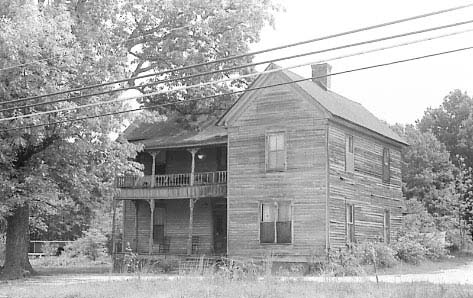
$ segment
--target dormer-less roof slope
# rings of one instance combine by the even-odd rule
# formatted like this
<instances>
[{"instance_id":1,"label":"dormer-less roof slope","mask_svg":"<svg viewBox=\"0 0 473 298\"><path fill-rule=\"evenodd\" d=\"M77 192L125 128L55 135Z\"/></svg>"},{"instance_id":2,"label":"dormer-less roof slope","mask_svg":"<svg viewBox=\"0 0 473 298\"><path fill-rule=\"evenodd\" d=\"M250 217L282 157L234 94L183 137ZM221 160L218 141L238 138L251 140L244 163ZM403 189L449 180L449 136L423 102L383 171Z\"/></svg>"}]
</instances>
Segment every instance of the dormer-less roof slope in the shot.
<instances>
[{"instance_id":1,"label":"dormer-less roof slope","mask_svg":"<svg viewBox=\"0 0 473 298\"><path fill-rule=\"evenodd\" d=\"M130 142L138 142L144 145L146 149L151 149L188 146L187 147L207 145L223 144L227 144L227 134L226 129L215 125L215 119L201 121L196 129L190 128L178 122L176 118L172 117L167 120L155 123L149 123L135 122L128 127L123 133L123 137Z\"/></svg>"},{"instance_id":2,"label":"dormer-less roof slope","mask_svg":"<svg viewBox=\"0 0 473 298\"><path fill-rule=\"evenodd\" d=\"M403 145L407 145L406 141L398 135L384 122L379 119L360 104L354 101L348 99L330 90L326 90L316 83L311 80L300 81L304 78L288 70L282 70L277 74L282 74L289 81L299 81L294 84L298 86L328 112L331 117L335 118L339 118L361 127L365 128L369 130ZM239 102L244 96L243 94L239 99L225 115L219 120L219 124L225 123L231 109L235 108L240 104ZM258 81L264 76L270 76L276 73L260 75L251 86L258 86ZM281 68L272 63L267 69Z\"/></svg>"},{"instance_id":3,"label":"dormer-less roof slope","mask_svg":"<svg viewBox=\"0 0 473 298\"><path fill-rule=\"evenodd\" d=\"M157 148L191 146L197 146L217 144L225 144L227 141L227 132L224 124L226 123L233 109L238 109L239 106L244 105L244 101L250 98L249 93L245 93L234 104L218 121L203 121L199 125L199 130L190 129L178 122L175 118L171 118L166 121L155 123L134 123L125 130L123 137L131 142L138 142L144 144L147 149ZM387 124L376 117L360 104L344 97L330 90L326 90L316 83L311 80L306 80L295 83L298 87L323 108L331 118L344 120L357 126L365 128L379 135L387 138L403 145L407 145L406 141L395 133ZM288 70L281 70L280 72L260 75L249 88L259 86L260 81L265 77L280 74L289 82L303 80L304 78ZM267 69L281 68L272 63Z\"/></svg>"}]
</instances>

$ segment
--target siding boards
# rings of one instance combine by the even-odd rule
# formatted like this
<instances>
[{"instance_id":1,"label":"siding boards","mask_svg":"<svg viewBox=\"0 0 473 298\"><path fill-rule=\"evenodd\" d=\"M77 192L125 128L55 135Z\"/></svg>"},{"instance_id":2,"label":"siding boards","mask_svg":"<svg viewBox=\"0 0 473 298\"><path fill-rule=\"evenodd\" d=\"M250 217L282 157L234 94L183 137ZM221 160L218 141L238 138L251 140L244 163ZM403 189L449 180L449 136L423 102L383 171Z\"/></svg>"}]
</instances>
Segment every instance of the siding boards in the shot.
<instances>
[{"instance_id":1,"label":"siding boards","mask_svg":"<svg viewBox=\"0 0 473 298\"><path fill-rule=\"evenodd\" d=\"M315 108L314 104L301 96L290 86L280 86L259 93L248 105L236 121L230 124L228 130L228 183L227 188L228 204L228 253L230 257L259 257L271 254L277 258L291 261L306 260L315 255L323 255L325 251L325 191L326 185L325 164L326 160L325 141L325 120L320 120L322 113ZM292 201L292 244L259 244L260 201ZM286 170L282 172L265 172L265 134L269 131L284 131L286 139ZM275 84L281 81L275 77L266 84Z\"/></svg>"},{"instance_id":2,"label":"siding boards","mask_svg":"<svg viewBox=\"0 0 473 298\"><path fill-rule=\"evenodd\" d=\"M391 210L391 232L400 227L401 215L401 208L403 204L401 189L401 157L399 149L372 137L358 133L331 122L329 127L330 193L329 207L330 213L330 238L331 248L345 247L346 239L345 206L347 201L355 205L355 237L357 241L370 240L380 240L383 236L383 214L386 209ZM355 173L345 173L345 138L346 134L354 135ZM391 180L389 184L382 183L382 157L383 147L390 148Z\"/></svg>"}]
</instances>

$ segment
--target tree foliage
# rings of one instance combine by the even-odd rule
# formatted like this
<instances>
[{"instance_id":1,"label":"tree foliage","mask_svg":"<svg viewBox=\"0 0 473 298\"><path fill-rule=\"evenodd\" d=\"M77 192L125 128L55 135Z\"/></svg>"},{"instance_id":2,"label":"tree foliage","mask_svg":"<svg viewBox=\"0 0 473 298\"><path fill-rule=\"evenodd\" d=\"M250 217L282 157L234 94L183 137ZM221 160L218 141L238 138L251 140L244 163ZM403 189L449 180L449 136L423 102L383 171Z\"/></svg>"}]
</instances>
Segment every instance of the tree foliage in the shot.
<instances>
[{"instance_id":1,"label":"tree foliage","mask_svg":"<svg viewBox=\"0 0 473 298\"><path fill-rule=\"evenodd\" d=\"M423 132L429 131L435 135L440 142L444 144L451 155L452 160L457 164L459 158L463 158L464 162L469 166L473 166L473 105L473 99L465 92L459 90L455 90L445 97L441 106L437 108L430 108L426 110L423 117L418 124L419 129Z\"/></svg>"},{"instance_id":2,"label":"tree foliage","mask_svg":"<svg viewBox=\"0 0 473 298\"><path fill-rule=\"evenodd\" d=\"M399 134L403 136L410 145L404 148L402 152L403 161L402 174L404 196L408 199L415 199L422 203L430 214L441 216L453 214L456 201L453 192L454 173L457 170L450 160L450 155L445 146L430 132L422 132L413 125L408 125L404 127L400 126L395 128Z\"/></svg>"},{"instance_id":3,"label":"tree foliage","mask_svg":"<svg viewBox=\"0 0 473 298\"><path fill-rule=\"evenodd\" d=\"M21 277L23 269L30 269L27 259L26 248L27 234L29 214L53 213L62 208L76 208L81 205L89 206L110 198L113 179L116 174L137 170L137 164L128 162L135 154L137 148L131 144L112 141L110 133L119 131L122 117L106 117L71 123L57 123L35 128L6 131L7 129L115 111L121 108L121 103L84 110L75 110L0 122L0 197L1 201L0 216L6 219L7 227L6 261L3 276L10 278ZM98 83L123 76L126 72L126 56L120 47L114 47L104 36L108 25L105 19L99 23L85 23L80 15L74 15L63 5L40 7L32 2L10 1L8 5L2 6L0 22L0 68L8 69L0 72L0 101L5 102L56 91L66 90L78 86ZM93 97L77 101L70 101L31 108L18 109L1 113L2 118L67 107L72 107L105 99ZM8 68L10 66L27 63L32 60L41 60L22 67ZM99 40L93 33L102 32ZM88 14L75 9L76 14ZM1 107L15 107L11 103ZM40 101L52 100L48 98Z\"/></svg>"},{"instance_id":4,"label":"tree foliage","mask_svg":"<svg viewBox=\"0 0 473 298\"><path fill-rule=\"evenodd\" d=\"M215 1L205 0L137 0L133 1L107 0L100 1L74 0L35 1L30 0L0 0L0 68L6 68L0 72L0 103L87 85L91 85L126 77L131 79L127 82L143 93L223 78L250 71L249 69L205 76L151 87L139 87L146 81L133 79L140 74L157 72L248 52L249 44L258 40L261 28L272 21L271 13L276 7L268 0ZM119 132L124 118L119 115L61 124L63 120L118 111L123 107L123 103L116 103L0 122L0 218L4 218L7 225L6 263L2 275L12 278L20 277L23 269L30 269L26 254L29 214L36 215L33 224L46 229L46 222L53 216L61 216L63 209L81 210L90 209L111 197L111 187L114 176L120 173L140 170L138 165L129 161L139 148L124 142L111 141L110 134ZM200 114L211 114L229 104L231 96L219 100L201 101L169 106L158 110L162 115L176 112L184 121L191 123ZM246 86L246 81L236 80L227 84L196 89L142 100L144 105L195 98ZM17 107L14 111L0 112L0 118L63 108L70 108L113 98L116 93L27 108L17 108L24 103L6 104L1 107ZM220 69L251 61L251 56L210 66L170 73L147 80L147 82L195 74L210 69ZM46 123L51 124L35 128L6 131L11 128ZM93 92L110 90L113 86L95 88ZM84 91L62 96L63 98L88 93ZM44 102L58 97L40 98L35 102ZM24 67L10 67L24 63Z\"/></svg>"}]
</instances>

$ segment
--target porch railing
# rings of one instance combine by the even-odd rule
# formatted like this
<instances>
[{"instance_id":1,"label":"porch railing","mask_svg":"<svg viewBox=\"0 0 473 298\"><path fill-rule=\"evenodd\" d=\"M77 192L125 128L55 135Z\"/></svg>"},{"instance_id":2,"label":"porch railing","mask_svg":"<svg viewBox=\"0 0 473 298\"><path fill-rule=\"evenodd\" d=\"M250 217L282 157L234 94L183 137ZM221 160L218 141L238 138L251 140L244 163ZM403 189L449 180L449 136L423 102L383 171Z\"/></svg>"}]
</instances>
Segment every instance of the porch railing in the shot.
<instances>
[{"instance_id":1,"label":"porch railing","mask_svg":"<svg viewBox=\"0 0 473 298\"><path fill-rule=\"evenodd\" d=\"M153 186L157 188L162 187L175 187L190 186L191 180L191 173L181 173L179 174L155 175L155 182L153 185L153 176L121 176L116 178L116 186L119 188L152 188ZM223 184L227 182L227 171L218 171L216 172L208 172L194 173L194 185Z\"/></svg>"}]
</instances>

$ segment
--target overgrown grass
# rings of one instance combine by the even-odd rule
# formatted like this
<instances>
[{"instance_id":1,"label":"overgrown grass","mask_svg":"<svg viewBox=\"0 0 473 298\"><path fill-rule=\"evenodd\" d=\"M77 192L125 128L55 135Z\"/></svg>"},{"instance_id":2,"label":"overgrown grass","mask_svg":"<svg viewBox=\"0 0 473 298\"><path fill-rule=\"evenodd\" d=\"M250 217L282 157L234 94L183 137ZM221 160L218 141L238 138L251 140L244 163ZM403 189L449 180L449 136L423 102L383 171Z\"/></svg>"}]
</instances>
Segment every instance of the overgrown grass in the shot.
<instances>
[{"instance_id":1,"label":"overgrown grass","mask_svg":"<svg viewBox=\"0 0 473 298\"><path fill-rule=\"evenodd\" d=\"M84 284L73 284L65 286L59 285L46 285L26 283L4 285L0 285L0 294L8 297L23 298L114 298L124 297L131 298L170 297L182 298L186 297L235 297L260 298L269 297L273 298L282 297L311 297L326 298L349 297L359 298L374 297L390 298L405 297L421 298L442 297L454 298L459 297L471 297L473 293L473 286L443 285L437 285L425 283L393 284L357 283L340 283L330 282L322 283L298 281L282 281L270 278L260 281L232 281L219 278L206 277L201 279L193 278L170 280L146 281L134 280L130 281L90 283Z\"/></svg>"},{"instance_id":2,"label":"overgrown grass","mask_svg":"<svg viewBox=\"0 0 473 298\"><path fill-rule=\"evenodd\" d=\"M110 272L112 264L111 263L111 258L105 257L93 261L85 257L80 257L72 258L62 255L60 256L47 256L39 258L33 258L29 260L32 265L34 270L41 275L77 274L98 274Z\"/></svg>"}]
</instances>

